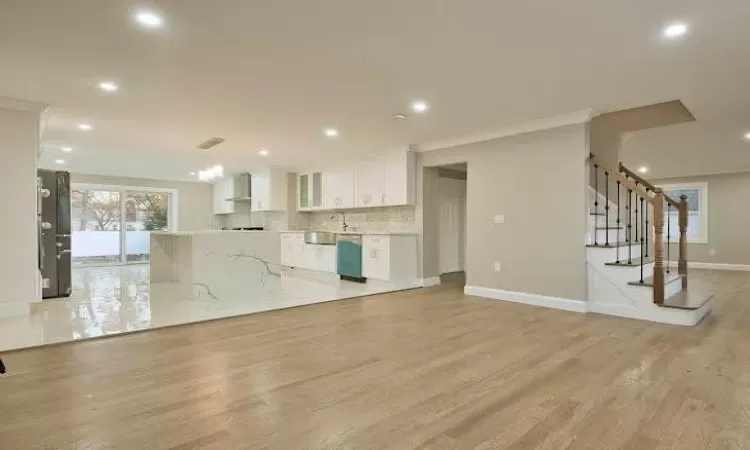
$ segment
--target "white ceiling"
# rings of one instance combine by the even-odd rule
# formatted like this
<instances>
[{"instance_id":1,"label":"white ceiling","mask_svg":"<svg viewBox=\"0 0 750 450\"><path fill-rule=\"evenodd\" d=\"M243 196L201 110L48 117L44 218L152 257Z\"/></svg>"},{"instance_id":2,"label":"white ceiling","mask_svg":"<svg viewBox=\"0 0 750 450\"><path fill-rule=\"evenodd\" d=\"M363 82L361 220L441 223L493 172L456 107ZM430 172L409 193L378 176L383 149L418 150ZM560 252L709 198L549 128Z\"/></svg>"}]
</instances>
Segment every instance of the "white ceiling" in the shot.
<instances>
[{"instance_id":1,"label":"white ceiling","mask_svg":"<svg viewBox=\"0 0 750 450\"><path fill-rule=\"evenodd\" d=\"M43 165L63 156L70 171L171 179L190 179L188 172L219 163L231 170L277 165L296 167L414 144L419 145L591 108L603 112L681 98L699 122L639 133L626 143L626 160L635 154L639 164L653 165L654 176L668 174L686 151L697 158L689 170L709 172L743 164L750 169L750 143L741 139L750 126L749 2L745 0L542 0L513 2L493 0L315 0L162 0L154 3L118 0L0 0L0 95L51 104ZM156 9L166 20L162 30L145 30L133 23L132 14L140 7ZM661 37L662 27L674 20L686 20L691 30L683 40L668 42ZM397 122L390 116L405 111L413 99L425 99L432 108L425 114ZM225 137L227 143L207 152L194 146L213 136ZM114 80L122 86L118 94L104 94L95 87L102 80ZM327 139L321 131L330 125L340 129L339 139ZM82 133L75 125L86 120L95 130ZM256 155L260 147L271 149L268 158ZM68 144L76 149L63 155L58 148Z\"/></svg>"}]
</instances>

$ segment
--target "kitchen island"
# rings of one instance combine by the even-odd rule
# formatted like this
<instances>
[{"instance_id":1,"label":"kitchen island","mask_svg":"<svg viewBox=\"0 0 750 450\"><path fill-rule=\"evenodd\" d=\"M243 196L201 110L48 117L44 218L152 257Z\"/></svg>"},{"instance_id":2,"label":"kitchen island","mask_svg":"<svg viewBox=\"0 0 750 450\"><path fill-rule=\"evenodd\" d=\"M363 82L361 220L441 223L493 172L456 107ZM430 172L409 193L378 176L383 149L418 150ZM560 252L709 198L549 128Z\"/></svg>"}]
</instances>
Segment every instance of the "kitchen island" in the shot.
<instances>
[{"instance_id":1,"label":"kitchen island","mask_svg":"<svg viewBox=\"0 0 750 450\"><path fill-rule=\"evenodd\" d=\"M280 277L281 266L280 255L280 234L274 231L252 231L208 230L192 232L152 232L151 237L151 252L150 279L151 283L169 283L180 291L180 296L187 297L227 298L235 297L251 286L263 287L271 277Z\"/></svg>"}]
</instances>

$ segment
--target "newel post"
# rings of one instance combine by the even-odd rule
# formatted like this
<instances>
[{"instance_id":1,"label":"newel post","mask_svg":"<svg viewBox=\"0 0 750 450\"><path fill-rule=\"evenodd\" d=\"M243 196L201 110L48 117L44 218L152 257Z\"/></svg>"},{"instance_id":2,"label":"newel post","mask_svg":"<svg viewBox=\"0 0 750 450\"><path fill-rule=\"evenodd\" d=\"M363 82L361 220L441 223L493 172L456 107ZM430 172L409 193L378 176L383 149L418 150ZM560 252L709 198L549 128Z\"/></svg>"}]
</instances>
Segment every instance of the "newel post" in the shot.
<instances>
[{"instance_id":1,"label":"newel post","mask_svg":"<svg viewBox=\"0 0 750 450\"><path fill-rule=\"evenodd\" d=\"M687 240L688 216L689 208L686 195L681 195L679 209L679 228L680 232L679 245L678 274L682 275L682 283L683 289L687 289Z\"/></svg>"},{"instance_id":2,"label":"newel post","mask_svg":"<svg viewBox=\"0 0 750 450\"><path fill-rule=\"evenodd\" d=\"M665 197L661 189L656 188L653 200L654 250L654 261L655 259L653 278L653 293L654 303L663 305L665 293L664 255L663 234L664 236L664 209Z\"/></svg>"}]
</instances>

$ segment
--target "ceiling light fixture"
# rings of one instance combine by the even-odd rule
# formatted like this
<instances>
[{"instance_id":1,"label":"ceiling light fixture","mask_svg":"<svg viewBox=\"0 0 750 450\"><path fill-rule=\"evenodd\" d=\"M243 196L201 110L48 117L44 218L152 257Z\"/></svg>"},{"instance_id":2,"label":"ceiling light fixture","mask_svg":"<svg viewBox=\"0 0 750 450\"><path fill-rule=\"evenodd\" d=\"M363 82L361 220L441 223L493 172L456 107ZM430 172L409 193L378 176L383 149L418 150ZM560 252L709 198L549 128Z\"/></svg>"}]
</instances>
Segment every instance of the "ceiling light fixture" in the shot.
<instances>
[{"instance_id":1,"label":"ceiling light fixture","mask_svg":"<svg viewBox=\"0 0 750 450\"><path fill-rule=\"evenodd\" d=\"M325 135L328 137L333 138L338 136L338 132L336 129L332 128L329 128L325 130Z\"/></svg>"},{"instance_id":2,"label":"ceiling light fixture","mask_svg":"<svg viewBox=\"0 0 750 450\"><path fill-rule=\"evenodd\" d=\"M396 113L398 114L395 114L391 117L395 120L402 120L406 119L407 116L406 115L401 113Z\"/></svg>"},{"instance_id":3,"label":"ceiling light fixture","mask_svg":"<svg viewBox=\"0 0 750 450\"><path fill-rule=\"evenodd\" d=\"M411 106L413 111L418 113L422 113L426 111L427 111L428 107L427 103L423 101L414 101Z\"/></svg>"},{"instance_id":4,"label":"ceiling light fixture","mask_svg":"<svg viewBox=\"0 0 750 450\"><path fill-rule=\"evenodd\" d=\"M750 140L750 132L747 132L744 136L745 139Z\"/></svg>"},{"instance_id":5,"label":"ceiling light fixture","mask_svg":"<svg viewBox=\"0 0 750 450\"><path fill-rule=\"evenodd\" d=\"M668 39L675 39L680 37L687 33L688 27L685 23L681 22L676 22L666 27L663 31L663 36Z\"/></svg>"},{"instance_id":6,"label":"ceiling light fixture","mask_svg":"<svg viewBox=\"0 0 750 450\"><path fill-rule=\"evenodd\" d=\"M638 172L641 173L647 173L649 169L647 167L643 166L642 166L638 168Z\"/></svg>"},{"instance_id":7,"label":"ceiling light fixture","mask_svg":"<svg viewBox=\"0 0 750 450\"><path fill-rule=\"evenodd\" d=\"M61 149L63 152L68 153L72 152L72 147L61 147Z\"/></svg>"},{"instance_id":8,"label":"ceiling light fixture","mask_svg":"<svg viewBox=\"0 0 750 450\"><path fill-rule=\"evenodd\" d=\"M78 128L85 131L92 130L93 128L90 124L86 123L83 123L78 125Z\"/></svg>"},{"instance_id":9,"label":"ceiling light fixture","mask_svg":"<svg viewBox=\"0 0 750 450\"><path fill-rule=\"evenodd\" d=\"M223 177L224 171L223 166L217 165L210 168L199 171L198 178L203 181L210 181L216 178Z\"/></svg>"},{"instance_id":10,"label":"ceiling light fixture","mask_svg":"<svg viewBox=\"0 0 750 450\"><path fill-rule=\"evenodd\" d=\"M107 81L99 83L99 87L102 91L109 92L114 92L118 91L119 87L116 83L108 81Z\"/></svg>"},{"instance_id":11,"label":"ceiling light fixture","mask_svg":"<svg viewBox=\"0 0 750 450\"><path fill-rule=\"evenodd\" d=\"M264 156L268 156L269 154L269 150L265 148L261 148L258 152L259 155Z\"/></svg>"},{"instance_id":12,"label":"ceiling light fixture","mask_svg":"<svg viewBox=\"0 0 750 450\"><path fill-rule=\"evenodd\" d=\"M65 160L61 159L56 159L55 161L55 165L56 164L60 165L65 164Z\"/></svg>"},{"instance_id":13,"label":"ceiling light fixture","mask_svg":"<svg viewBox=\"0 0 750 450\"><path fill-rule=\"evenodd\" d=\"M163 21L161 17L154 13L146 11L143 11L136 14L135 18L139 23L145 27L154 29L159 28L163 25Z\"/></svg>"}]
</instances>

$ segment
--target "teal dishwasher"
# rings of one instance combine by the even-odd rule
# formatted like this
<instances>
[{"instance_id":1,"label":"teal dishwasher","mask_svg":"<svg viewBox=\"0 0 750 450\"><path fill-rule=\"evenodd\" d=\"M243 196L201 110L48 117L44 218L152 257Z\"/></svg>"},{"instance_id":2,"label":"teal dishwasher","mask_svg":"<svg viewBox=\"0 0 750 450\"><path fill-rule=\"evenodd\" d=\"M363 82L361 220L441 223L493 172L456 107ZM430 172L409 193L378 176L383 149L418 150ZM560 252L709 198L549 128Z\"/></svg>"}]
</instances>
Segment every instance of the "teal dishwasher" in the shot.
<instances>
[{"instance_id":1,"label":"teal dishwasher","mask_svg":"<svg viewBox=\"0 0 750 450\"><path fill-rule=\"evenodd\" d=\"M365 282L366 278L363 277L362 268L362 235L347 235L339 234L337 240L337 272L342 279L352 281Z\"/></svg>"}]
</instances>

